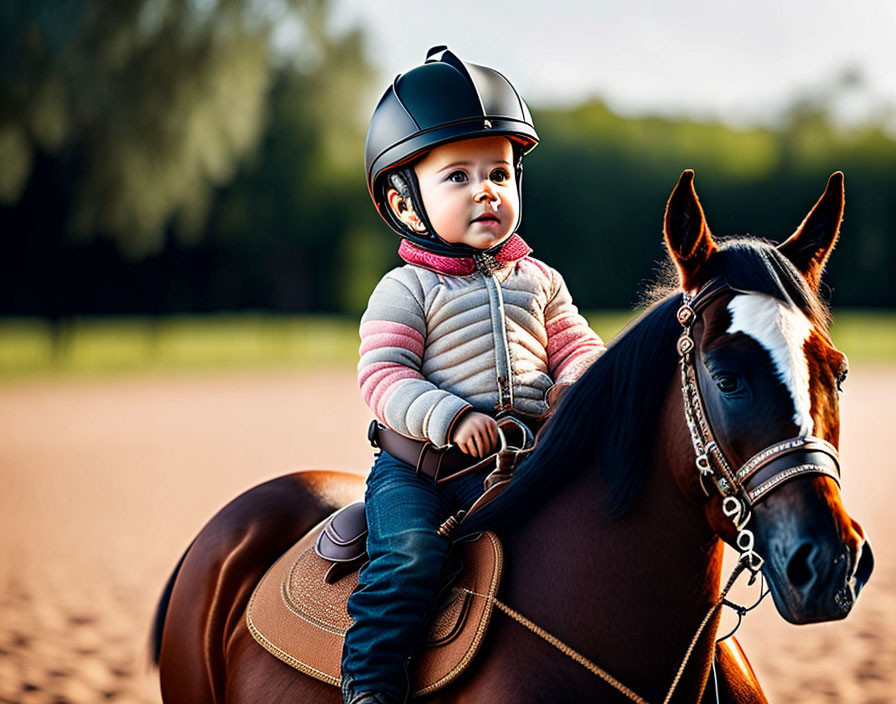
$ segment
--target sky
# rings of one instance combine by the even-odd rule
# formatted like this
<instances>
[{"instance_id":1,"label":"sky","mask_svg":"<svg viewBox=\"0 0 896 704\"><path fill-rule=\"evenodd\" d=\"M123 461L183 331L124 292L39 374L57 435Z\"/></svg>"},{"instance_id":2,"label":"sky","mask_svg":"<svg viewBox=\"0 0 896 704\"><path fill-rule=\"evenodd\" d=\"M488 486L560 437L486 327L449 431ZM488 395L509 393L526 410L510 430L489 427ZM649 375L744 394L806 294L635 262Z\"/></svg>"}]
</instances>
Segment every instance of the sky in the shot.
<instances>
[{"instance_id":1,"label":"sky","mask_svg":"<svg viewBox=\"0 0 896 704\"><path fill-rule=\"evenodd\" d=\"M746 2L695 0L584 0L535 2L528 0L397 2L390 0L336 0L333 26L362 25L368 34L368 57L381 71L380 95L392 78L422 62L430 45L446 44L464 60L496 68L509 77L531 105L572 104L597 96L622 113L684 115L739 124L773 121L796 95L834 85L846 70L858 70L864 81L859 88L845 92L837 107L844 121L860 119L886 105L896 114L896 0L753 0Z\"/></svg>"}]
</instances>

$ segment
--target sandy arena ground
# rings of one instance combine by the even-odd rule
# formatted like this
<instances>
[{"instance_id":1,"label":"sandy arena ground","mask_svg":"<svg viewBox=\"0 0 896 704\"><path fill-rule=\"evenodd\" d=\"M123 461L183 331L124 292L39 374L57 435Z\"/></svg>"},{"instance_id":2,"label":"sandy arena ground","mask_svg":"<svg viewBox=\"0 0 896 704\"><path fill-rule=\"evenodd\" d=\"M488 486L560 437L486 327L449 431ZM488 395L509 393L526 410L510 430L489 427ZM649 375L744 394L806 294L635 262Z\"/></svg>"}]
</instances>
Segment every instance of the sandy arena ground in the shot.
<instances>
[{"instance_id":1,"label":"sandy arena ground","mask_svg":"<svg viewBox=\"0 0 896 704\"><path fill-rule=\"evenodd\" d=\"M159 592L181 553L203 522L237 493L268 478L300 468L333 467L365 472L371 455L364 438L369 414L360 400L350 369L295 373L174 375L119 379L2 382L0 392L0 702L159 702L157 680L147 666L146 644L149 625ZM803 627L788 626L776 613L770 599L749 616L739 635L772 702L835 702L877 704L896 701L896 514L891 503L896 492L892 453L885 444L892 438L896 367L852 370L843 401L843 454L846 504L874 542L877 568L852 615L844 622Z\"/></svg>"}]
</instances>

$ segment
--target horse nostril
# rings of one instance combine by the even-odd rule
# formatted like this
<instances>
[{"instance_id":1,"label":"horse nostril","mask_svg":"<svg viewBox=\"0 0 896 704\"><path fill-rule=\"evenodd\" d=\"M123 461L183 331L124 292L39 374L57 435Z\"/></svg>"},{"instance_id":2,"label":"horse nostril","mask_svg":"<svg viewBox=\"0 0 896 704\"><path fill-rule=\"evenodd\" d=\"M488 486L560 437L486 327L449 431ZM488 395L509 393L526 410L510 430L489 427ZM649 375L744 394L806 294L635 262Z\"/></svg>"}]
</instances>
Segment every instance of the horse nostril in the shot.
<instances>
[{"instance_id":1,"label":"horse nostril","mask_svg":"<svg viewBox=\"0 0 896 704\"><path fill-rule=\"evenodd\" d=\"M859 546L860 554L854 576L857 582L857 593L869 579L873 570L874 562L873 553L869 542L866 541Z\"/></svg>"},{"instance_id":2,"label":"horse nostril","mask_svg":"<svg viewBox=\"0 0 896 704\"><path fill-rule=\"evenodd\" d=\"M815 578L815 570L811 563L811 558L815 550L814 546L808 543L804 543L793 553L788 562L787 569L787 575L790 582L794 587L801 588L806 586Z\"/></svg>"}]
</instances>

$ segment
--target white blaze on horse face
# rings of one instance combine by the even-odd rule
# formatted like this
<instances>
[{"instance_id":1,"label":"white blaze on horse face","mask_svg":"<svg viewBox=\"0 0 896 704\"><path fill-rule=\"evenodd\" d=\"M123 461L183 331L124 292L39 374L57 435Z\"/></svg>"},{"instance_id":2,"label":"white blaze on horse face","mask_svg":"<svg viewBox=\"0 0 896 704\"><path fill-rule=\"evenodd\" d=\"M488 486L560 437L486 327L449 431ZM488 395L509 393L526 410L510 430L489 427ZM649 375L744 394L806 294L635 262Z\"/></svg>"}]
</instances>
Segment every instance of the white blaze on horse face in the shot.
<instances>
[{"instance_id":1,"label":"white blaze on horse face","mask_svg":"<svg viewBox=\"0 0 896 704\"><path fill-rule=\"evenodd\" d=\"M742 332L756 340L769 354L776 368L778 377L789 391L794 404L793 420L802 435L811 435L814 424L811 416L810 381L808 363L804 350L804 343L811 333L812 323L799 311L770 296L759 294L747 294L734 297L727 306L732 318L727 333Z\"/></svg>"}]
</instances>

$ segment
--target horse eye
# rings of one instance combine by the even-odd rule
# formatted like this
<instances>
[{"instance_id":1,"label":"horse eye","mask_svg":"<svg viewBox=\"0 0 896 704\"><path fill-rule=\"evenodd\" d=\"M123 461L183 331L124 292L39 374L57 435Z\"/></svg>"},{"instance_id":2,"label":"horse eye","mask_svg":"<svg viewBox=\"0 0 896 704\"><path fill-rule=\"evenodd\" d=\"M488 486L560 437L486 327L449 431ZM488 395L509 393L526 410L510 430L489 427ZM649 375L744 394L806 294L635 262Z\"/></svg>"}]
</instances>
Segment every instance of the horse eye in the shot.
<instances>
[{"instance_id":1,"label":"horse eye","mask_svg":"<svg viewBox=\"0 0 896 704\"><path fill-rule=\"evenodd\" d=\"M728 374L720 374L715 379L716 384L720 391L724 393L732 393L739 388L739 382L736 376Z\"/></svg>"},{"instance_id":2,"label":"horse eye","mask_svg":"<svg viewBox=\"0 0 896 704\"><path fill-rule=\"evenodd\" d=\"M844 369L839 375L836 383L838 392L843 393L843 385L847 377L848 369Z\"/></svg>"}]
</instances>

